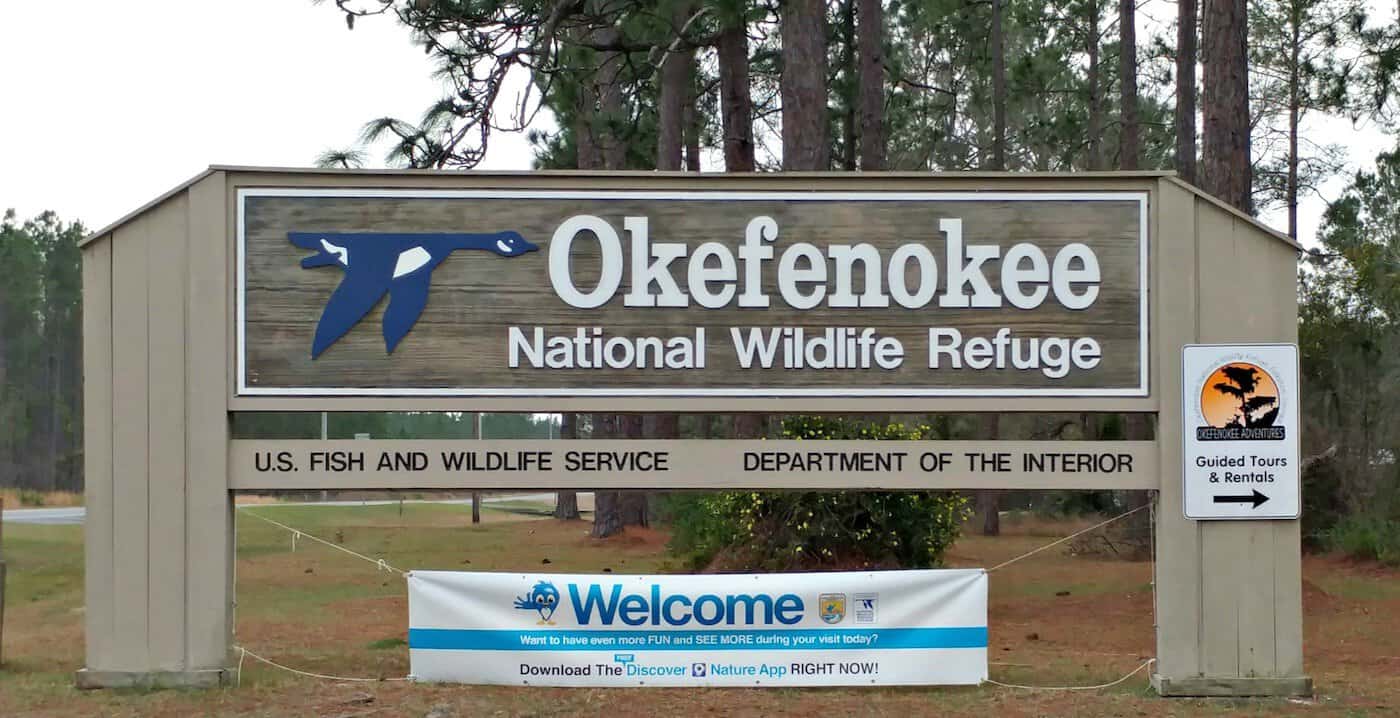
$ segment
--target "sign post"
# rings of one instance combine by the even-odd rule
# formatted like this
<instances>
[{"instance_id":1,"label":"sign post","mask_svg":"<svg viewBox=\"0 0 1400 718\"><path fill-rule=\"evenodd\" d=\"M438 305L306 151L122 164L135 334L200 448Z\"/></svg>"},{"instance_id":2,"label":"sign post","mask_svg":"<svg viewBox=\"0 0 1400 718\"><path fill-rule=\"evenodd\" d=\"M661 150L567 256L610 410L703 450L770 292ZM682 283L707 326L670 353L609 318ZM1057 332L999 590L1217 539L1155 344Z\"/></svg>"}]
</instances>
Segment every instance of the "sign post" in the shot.
<instances>
[{"instance_id":1,"label":"sign post","mask_svg":"<svg viewBox=\"0 0 1400 718\"><path fill-rule=\"evenodd\" d=\"M1296 345L1194 345L1183 349L1183 483L1183 508L1187 519L1298 519L1300 510L1298 411L1298 355Z\"/></svg>"}]
</instances>

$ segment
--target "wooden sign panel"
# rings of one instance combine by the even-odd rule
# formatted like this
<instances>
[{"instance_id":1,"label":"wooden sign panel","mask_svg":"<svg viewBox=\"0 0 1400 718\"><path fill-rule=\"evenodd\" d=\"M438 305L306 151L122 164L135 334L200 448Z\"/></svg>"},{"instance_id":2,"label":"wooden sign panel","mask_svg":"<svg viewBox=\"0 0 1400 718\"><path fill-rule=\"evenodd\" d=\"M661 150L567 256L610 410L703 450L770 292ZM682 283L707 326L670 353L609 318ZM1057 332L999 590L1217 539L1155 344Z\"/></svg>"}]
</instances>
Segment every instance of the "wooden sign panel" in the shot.
<instances>
[{"instance_id":1,"label":"wooden sign panel","mask_svg":"<svg viewBox=\"0 0 1400 718\"><path fill-rule=\"evenodd\" d=\"M963 441L623 440L234 440L230 450L230 488L238 490L301 489L511 489L706 489L965 489L986 488L1049 490L1071 489L1116 490L1159 488L1155 443L1147 441Z\"/></svg>"},{"instance_id":2,"label":"wooden sign panel","mask_svg":"<svg viewBox=\"0 0 1400 718\"><path fill-rule=\"evenodd\" d=\"M811 192L243 189L238 192L237 388L239 396L576 397L808 397L831 398L975 396L1028 397L1147 396L1146 192Z\"/></svg>"}]
</instances>

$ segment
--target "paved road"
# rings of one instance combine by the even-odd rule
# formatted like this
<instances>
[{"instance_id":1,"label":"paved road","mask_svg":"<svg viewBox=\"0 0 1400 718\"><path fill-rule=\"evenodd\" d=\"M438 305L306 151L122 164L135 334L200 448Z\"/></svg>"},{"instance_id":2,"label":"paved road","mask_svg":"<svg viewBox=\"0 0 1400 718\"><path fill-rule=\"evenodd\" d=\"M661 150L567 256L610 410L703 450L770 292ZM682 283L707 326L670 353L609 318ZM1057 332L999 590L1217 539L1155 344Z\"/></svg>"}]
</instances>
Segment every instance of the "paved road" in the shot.
<instances>
[{"instance_id":1,"label":"paved road","mask_svg":"<svg viewBox=\"0 0 1400 718\"><path fill-rule=\"evenodd\" d=\"M79 525L83 523L85 512L85 507L12 509L3 511L3 519L5 523L58 525ZM494 503L510 501L530 502L552 504L555 496L553 493L530 493L484 497L483 505ZM363 501L291 502L267 504L267 506L368 506L397 504L398 500L369 500ZM405 500L404 503L421 503L450 504L470 506L472 501L469 497L460 499L428 500ZM585 496L591 495L580 493L581 504Z\"/></svg>"},{"instance_id":2,"label":"paved road","mask_svg":"<svg viewBox=\"0 0 1400 718\"><path fill-rule=\"evenodd\" d=\"M84 507L63 507L59 508L40 508L4 510L3 519L5 523L44 524L82 524L85 513Z\"/></svg>"}]
</instances>

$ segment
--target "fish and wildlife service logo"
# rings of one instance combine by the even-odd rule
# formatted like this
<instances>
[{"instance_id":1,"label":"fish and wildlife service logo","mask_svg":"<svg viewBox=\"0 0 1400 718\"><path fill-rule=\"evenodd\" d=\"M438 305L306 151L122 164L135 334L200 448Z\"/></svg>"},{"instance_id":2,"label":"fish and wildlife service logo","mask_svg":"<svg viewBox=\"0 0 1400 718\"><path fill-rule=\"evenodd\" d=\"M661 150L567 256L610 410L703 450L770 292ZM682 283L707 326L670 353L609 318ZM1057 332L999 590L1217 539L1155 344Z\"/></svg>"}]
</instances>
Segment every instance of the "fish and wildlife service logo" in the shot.
<instances>
[{"instance_id":1,"label":"fish and wildlife service logo","mask_svg":"<svg viewBox=\"0 0 1400 718\"><path fill-rule=\"evenodd\" d=\"M1197 439L1201 441L1280 440L1285 439L1285 428L1277 425L1282 400L1279 385L1268 371L1259 365L1249 361L1232 361L1220 365L1206 376L1200 389L1199 413L1203 425L1196 428Z\"/></svg>"},{"instance_id":2,"label":"fish and wildlife service logo","mask_svg":"<svg viewBox=\"0 0 1400 718\"><path fill-rule=\"evenodd\" d=\"M288 232L289 241L296 246L317 253L301 260L303 269L334 265L345 271L341 282L330 296L317 325L311 349L312 360L316 359L365 317L387 294L390 298L381 323L386 352L390 354L415 324L426 306L432 272L456 250L485 250L504 257L515 257L539 249L515 231L482 234L452 233L296 232Z\"/></svg>"},{"instance_id":3,"label":"fish and wildlife service logo","mask_svg":"<svg viewBox=\"0 0 1400 718\"><path fill-rule=\"evenodd\" d=\"M846 614L846 595L842 593L828 593L819 595L820 618L826 623L831 624L841 623Z\"/></svg>"},{"instance_id":4,"label":"fish and wildlife service logo","mask_svg":"<svg viewBox=\"0 0 1400 718\"><path fill-rule=\"evenodd\" d=\"M552 583L545 581L539 581L526 595L516 598L514 602L514 608L521 610L535 610L539 616L538 625L557 625L551 619L557 608L560 597L559 591Z\"/></svg>"}]
</instances>

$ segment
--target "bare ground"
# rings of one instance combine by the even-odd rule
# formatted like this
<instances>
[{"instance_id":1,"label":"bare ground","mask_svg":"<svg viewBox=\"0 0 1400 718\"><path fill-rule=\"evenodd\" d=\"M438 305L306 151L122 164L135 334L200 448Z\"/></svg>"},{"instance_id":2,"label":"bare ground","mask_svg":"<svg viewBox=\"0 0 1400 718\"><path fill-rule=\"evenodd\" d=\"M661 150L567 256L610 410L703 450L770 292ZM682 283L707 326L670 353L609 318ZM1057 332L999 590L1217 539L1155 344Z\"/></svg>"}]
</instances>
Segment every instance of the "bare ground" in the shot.
<instances>
[{"instance_id":1,"label":"bare ground","mask_svg":"<svg viewBox=\"0 0 1400 718\"><path fill-rule=\"evenodd\" d=\"M974 688L766 689L569 689L419 685L400 681L340 682L303 678L245 659L239 687L206 691L76 691L71 674L82 664L81 534L72 527L14 527L5 547L12 571L4 640L6 665L0 672L0 716L168 716L213 715L294 716L686 715L956 715L983 716L1400 715L1400 573L1329 556L1305 559L1305 634L1308 669L1320 693L1308 701L1163 700L1150 693L1145 672L1114 688L1089 692L1033 691L988 686ZM401 678L408 669L405 647L406 601L400 577L303 540L294 552L282 531L245 517L240 520L237 643L273 660L308 671L371 678ZM1111 681L1140 665L1153 654L1151 565L1071 556L1055 548L996 572L991 578L991 675L1000 682L1042 685L1086 685ZM466 511L426 507L329 510L255 507L282 521L404 567L637 573L669 570L662 531L636 529L604 543L589 539L585 522L529 521L487 510L484 524L471 527ZM991 566L1048 542L1057 526L1014 526L1001 538L967 537L948 556L952 566Z\"/></svg>"}]
</instances>

